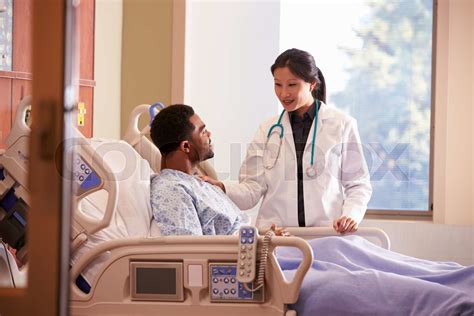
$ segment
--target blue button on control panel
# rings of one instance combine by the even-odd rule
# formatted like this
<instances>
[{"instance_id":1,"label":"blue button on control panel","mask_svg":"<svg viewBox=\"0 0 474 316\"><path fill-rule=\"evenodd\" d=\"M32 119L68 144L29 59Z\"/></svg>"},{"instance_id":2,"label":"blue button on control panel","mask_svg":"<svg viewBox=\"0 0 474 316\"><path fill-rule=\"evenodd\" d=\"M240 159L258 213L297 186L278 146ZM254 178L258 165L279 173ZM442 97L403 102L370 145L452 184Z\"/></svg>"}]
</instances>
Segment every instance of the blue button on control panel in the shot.
<instances>
[{"instance_id":1,"label":"blue button on control panel","mask_svg":"<svg viewBox=\"0 0 474 316\"><path fill-rule=\"evenodd\" d=\"M255 236L255 229L251 228L246 228L248 229L242 229L240 233L240 237L242 245L243 244L252 244Z\"/></svg>"},{"instance_id":2,"label":"blue button on control panel","mask_svg":"<svg viewBox=\"0 0 474 316\"><path fill-rule=\"evenodd\" d=\"M90 191L96 189L101 185L102 181L99 177L89 165L80 157L76 157L74 163L74 168L73 176L74 174L74 179L77 185L77 190L76 194L79 195L83 194L85 192Z\"/></svg>"}]
</instances>

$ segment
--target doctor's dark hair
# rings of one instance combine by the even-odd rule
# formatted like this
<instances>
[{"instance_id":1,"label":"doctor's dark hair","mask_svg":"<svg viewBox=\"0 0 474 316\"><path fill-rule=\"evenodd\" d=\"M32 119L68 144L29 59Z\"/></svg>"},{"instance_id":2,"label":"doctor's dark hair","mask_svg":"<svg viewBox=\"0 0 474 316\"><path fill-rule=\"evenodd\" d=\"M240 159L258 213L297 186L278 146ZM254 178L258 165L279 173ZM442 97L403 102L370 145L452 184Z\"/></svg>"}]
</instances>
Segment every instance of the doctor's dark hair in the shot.
<instances>
[{"instance_id":1,"label":"doctor's dark hair","mask_svg":"<svg viewBox=\"0 0 474 316\"><path fill-rule=\"evenodd\" d=\"M309 83L316 82L316 86L312 93L314 98L315 98L326 103L326 86L324 77L320 69L316 65L315 61L312 55L305 51L293 48L287 50L278 56L271 68L272 75L274 75L274 71L278 68L288 67L291 72L296 76Z\"/></svg>"},{"instance_id":2,"label":"doctor's dark hair","mask_svg":"<svg viewBox=\"0 0 474 316\"><path fill-rule=\"evenodd\" d=\"M163 156L164 155L176 150L182 141L189 140L195 127L190 121L190 117L196 113L191 106L180 104L171 105L158 112L151 125L150 134L153 143L157 146Z\"/></svg>"}]
</instances>

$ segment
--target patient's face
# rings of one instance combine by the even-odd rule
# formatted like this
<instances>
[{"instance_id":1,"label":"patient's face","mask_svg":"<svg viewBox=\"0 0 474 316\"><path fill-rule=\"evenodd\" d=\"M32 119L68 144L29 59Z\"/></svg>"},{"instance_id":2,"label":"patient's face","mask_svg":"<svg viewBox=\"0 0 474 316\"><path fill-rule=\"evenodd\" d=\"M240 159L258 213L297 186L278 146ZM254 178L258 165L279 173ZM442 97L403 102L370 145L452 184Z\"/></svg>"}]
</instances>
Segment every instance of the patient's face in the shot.
<instances>
[{"instance_id":1,"label":"patient's face","mask_svg":"<svg viewBox=\"0 0 474 316\"><path fill-rule=\"evenodd\" d=\"M194 126L195 128L191 136L191 144L193 148L191 152L193 161L203 161L213 157L214 156L213 147L211 143L211 133L206 127L204 123L197 114L190 117L190 121Z\"/></svg>"}]
</instances>

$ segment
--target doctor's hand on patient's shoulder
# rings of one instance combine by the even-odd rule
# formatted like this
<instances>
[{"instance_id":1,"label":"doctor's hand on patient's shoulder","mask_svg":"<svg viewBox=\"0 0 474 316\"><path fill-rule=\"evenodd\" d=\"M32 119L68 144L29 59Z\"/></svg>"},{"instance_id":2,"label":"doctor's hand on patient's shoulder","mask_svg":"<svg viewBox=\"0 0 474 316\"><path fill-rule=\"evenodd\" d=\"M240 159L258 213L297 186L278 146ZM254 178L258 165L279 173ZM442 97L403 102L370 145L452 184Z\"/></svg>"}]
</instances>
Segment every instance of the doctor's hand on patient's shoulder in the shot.
<instances>
[{"instance_id":1,"label":"doctor's hand on patient's shoulder","mask_svg":"<svg viewBox=\"0 0 474 316\"><path fill-rule=\"evenodd\" d=\"M354 232L358 229L358 225L356 221L350 217L346 216L341 216L341 217L333 221L333 228L334 228L336 232L343 234L345 233Z\"/></svg>"},{"instance_id":2,"label":"doctor's hand on patient's shoulder","mask_svg":"<svg viewBox=\"0 0 474 316\"><path fill-rule=\"evenodd\" d=\"M208 176L199 176L200 179L211 184L216 186L220 188L224 193L226 192L224 184L220 181L214 179Z\"/></svg>"}]
</instances>

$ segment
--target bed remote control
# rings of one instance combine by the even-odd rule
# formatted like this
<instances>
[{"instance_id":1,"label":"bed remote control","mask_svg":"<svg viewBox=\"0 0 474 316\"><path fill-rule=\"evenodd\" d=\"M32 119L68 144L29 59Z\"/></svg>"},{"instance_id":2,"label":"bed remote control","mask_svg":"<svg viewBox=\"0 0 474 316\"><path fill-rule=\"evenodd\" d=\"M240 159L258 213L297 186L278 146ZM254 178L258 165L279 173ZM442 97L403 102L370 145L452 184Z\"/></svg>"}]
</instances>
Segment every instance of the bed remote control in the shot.
<instances>
[{"instance_id":1,"label":"bed remote control","mask_svg":"<svg viewBox=\"0 0 474 316\"><path fill-rule=\"evenodd\" d=\"M255 278L256 272L256 260L257 252L258 236L258 232L256 228L252 226L242 226L239 231L239 247L237 263L237 280L242 283L248 283L252 282Z\"/></svg>"}]
</instances>

